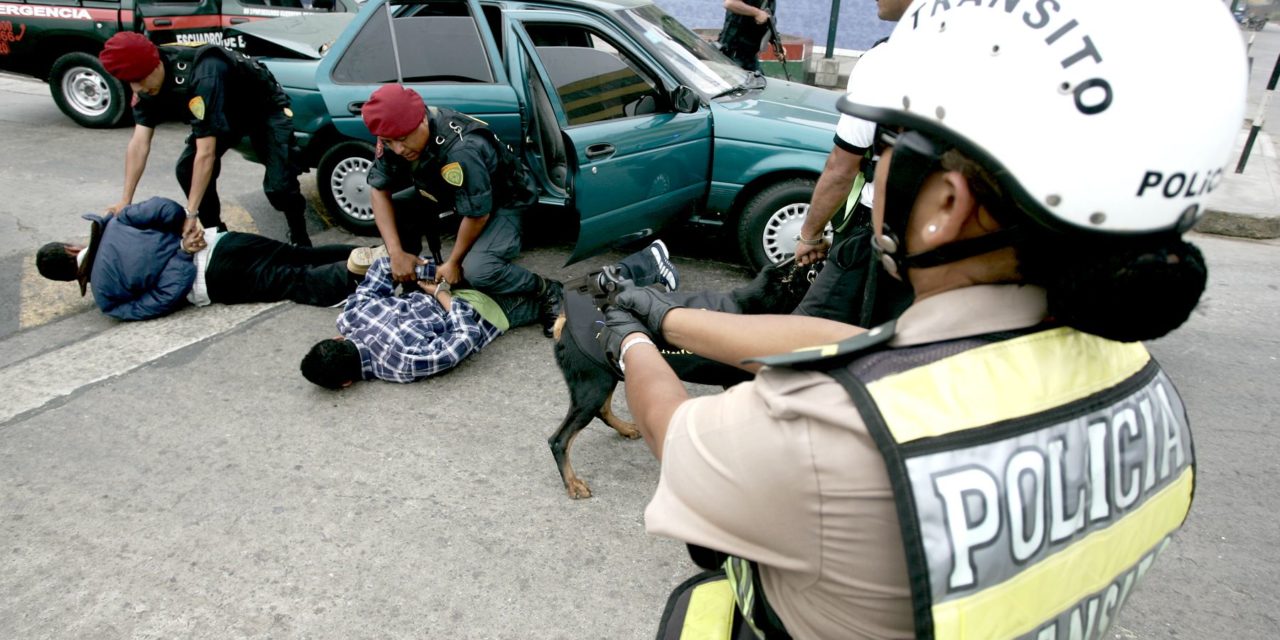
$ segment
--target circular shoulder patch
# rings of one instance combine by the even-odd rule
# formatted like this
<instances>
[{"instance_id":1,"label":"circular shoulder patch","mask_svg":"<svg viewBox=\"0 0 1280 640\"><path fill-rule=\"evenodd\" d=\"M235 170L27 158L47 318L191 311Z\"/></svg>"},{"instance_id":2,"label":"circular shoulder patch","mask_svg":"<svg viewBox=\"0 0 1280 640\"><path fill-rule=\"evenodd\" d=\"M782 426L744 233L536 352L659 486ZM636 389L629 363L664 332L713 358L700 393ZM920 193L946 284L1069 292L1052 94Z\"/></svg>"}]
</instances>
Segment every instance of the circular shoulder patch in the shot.
<instances>
[{"instance_id":1,"label":"circular shoulder patch","mask_svg":"<svg viewBox=\"0 0 1280 640\"><path fill-rule=\"evenodd\" d=\"M452 162L441 167L441 175L446 182L452 186L459 187L463 184L464 178L464 174L460 163L456 162Z\"/></svg>"},{"instance_id":2,"label":"circular shoulder patch","mask_svg":"<svg viewBox=\"0 0 1280 640\"><path fill-rule=\"evenodd\" d=\"M195 118L199 120L203 120L205 115L205 105L202 97L197 96L190 99L188 103L189 109Z\"/></svg>"}]
</instances>

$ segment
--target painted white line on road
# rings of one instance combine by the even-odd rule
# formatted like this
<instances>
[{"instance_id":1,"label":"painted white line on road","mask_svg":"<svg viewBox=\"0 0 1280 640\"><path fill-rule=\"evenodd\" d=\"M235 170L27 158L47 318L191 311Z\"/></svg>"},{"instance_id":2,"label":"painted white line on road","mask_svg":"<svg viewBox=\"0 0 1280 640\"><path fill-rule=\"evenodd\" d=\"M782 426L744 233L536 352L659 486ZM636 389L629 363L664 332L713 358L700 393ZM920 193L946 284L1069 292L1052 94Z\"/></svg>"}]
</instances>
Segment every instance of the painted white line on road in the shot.
<instances>
[{"instance_id":1,"label":"painted white line on road","mask_svg":"<svg viewBox=\"0 0 1280 640\"><path fill-rule=\"evenodd\" d=\"M85 340L0 369L0 386L6 397L0 405L0 425L20 414L39 408L56 399L67 396L86 386L123 374L175 351L227 331L285 302L264 304L217 305L201 308L188 308L168 317L142 322L125 323ZM157 399L163 398L163 390L157 390Z\"/></svg>"}]
</instances>

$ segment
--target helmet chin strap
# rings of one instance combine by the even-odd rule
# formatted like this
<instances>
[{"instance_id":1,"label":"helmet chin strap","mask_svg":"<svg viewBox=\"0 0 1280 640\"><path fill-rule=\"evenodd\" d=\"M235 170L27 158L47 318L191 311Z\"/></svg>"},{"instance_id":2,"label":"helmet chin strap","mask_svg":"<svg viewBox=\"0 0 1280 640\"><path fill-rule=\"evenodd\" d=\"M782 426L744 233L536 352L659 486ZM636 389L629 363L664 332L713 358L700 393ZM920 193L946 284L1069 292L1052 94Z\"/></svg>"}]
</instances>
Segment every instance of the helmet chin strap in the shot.
<instances>
[{"instance_id":1,"label":"helmet chin strap","mask_svg":"<svg viewBox=\"0 0 1280 640\"><path fill-rule=\"evenodd\" d=\"M886 271L905 282L906 261L904 235L911 210L925 180L939 165L943 149L935 142L915 131L906 131L897 136L889 162L885 193L878 196L884 199L884 217L880 234L874 235L873 244Z\"/></svg>"},{"instance_id":2,"label":"helmet chin strap","mask_svg":"<svg viewBox=\"0 0 1280 640\"><path fill-rule=\"evenodd\" d=\"M925 268L946 264L1013 245L1029 236L1022 225L1007 227L986 235L958 241L917 254L907 255L904 239L899 233L905 233L912 208L926 178L932 173L940 169L941 157L946 149L933 140L915 131L906 131L897 137L890 160L884 196L885 211L881 234L874 236L873 244L886 271L906 282L905 272L909 268Z\"/></svg>"}]
</instances>

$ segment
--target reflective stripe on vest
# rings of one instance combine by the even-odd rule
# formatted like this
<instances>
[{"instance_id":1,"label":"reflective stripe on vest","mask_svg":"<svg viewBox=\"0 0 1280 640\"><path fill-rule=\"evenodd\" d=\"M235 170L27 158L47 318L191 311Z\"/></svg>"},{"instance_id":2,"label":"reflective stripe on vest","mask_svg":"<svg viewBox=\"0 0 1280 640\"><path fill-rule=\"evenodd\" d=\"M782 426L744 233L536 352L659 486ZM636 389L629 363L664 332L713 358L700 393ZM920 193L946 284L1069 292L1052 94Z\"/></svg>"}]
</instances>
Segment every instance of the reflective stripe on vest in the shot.
<instances>
[{"instance_id":1,"label":"reflective stripe on vest","mask_svg":"<svg viewBox=\"0 0 1280 640\"><path fill-rule=\"evenodd\" d=\"M872 165L872 152L869 148L864 154L861 160L860 168L855 177L843 208L833 220L833 230L838 233L844 231L853 220L853 213L860 201L863 189L868 181L868 171Z\"/></svg>"},{"instance_id":2,"label":"reflective stripe on vest","mask_svg":"<svg viewBox=\"0 0 1280 640\"><path fill-rule=\"evenodd\" d=\"M830 372L849 392L886 459L903 529L918 638L1033 638L1040 640L1101 637L1134 587L1183 521L1190 507L1194 476L1192 444L1183 405L1174 387L1140 343L1121 344L1062 327L1003 339L991 337L873 353Z\"/></svg>"},{"instance_id":3,"label":"reflective stripe on vest","mask_svg":"<svg viewBox=\"0 0 1280 640\"><path fill-rule=\"evenodd\" d=\"M690 602L681 629L680 638L706 640L727 640L731 637L735 610L730 583L722 580L705 583L695 587L690 597Z\"/></svg>"},{"instance_id":4,"label":"reflective stripe on vest","mask_svg":"<svg viewBox=\"0 0 1280 640\"><path fill-rule=\"evenodd\" d=\"M728 583L731 587L738 610L742 612L744 620L758 638L766 637L753 620L757 604L754 586L754 567L751 562L735 556L729 556L725 561L723 566Z\"/></svg>"}]
</instances>

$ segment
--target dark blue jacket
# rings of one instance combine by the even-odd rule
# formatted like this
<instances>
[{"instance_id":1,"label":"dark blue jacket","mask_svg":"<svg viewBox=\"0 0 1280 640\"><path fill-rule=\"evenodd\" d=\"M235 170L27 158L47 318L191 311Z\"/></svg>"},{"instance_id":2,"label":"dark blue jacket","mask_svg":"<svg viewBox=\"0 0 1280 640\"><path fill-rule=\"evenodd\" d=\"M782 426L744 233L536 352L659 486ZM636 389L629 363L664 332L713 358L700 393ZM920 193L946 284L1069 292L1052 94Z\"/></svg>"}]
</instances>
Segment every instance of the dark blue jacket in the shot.
<instances>
[{"instance_id":1,"label":"dark blue jacket","mask_svg":"<svg viewBox=\"0 0 1280 640\"><path fill-rule=\"evenodd\" d=\"M84 214L84 218L104 225L90 276L90 283L96 303L104 313L121 320L143 320L168 314L183 304L195 280L196 270L191 255L181 249L181 232L185 219L183 206L169 199L156 197L143 202L125 207L116 215Z\"/></svg>"}]
</instances>

